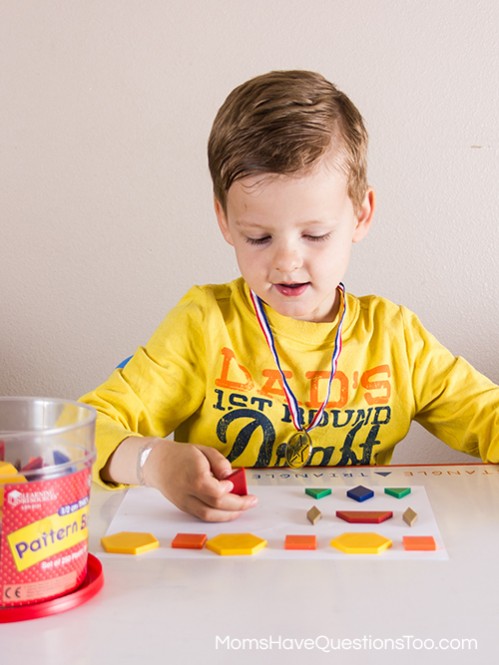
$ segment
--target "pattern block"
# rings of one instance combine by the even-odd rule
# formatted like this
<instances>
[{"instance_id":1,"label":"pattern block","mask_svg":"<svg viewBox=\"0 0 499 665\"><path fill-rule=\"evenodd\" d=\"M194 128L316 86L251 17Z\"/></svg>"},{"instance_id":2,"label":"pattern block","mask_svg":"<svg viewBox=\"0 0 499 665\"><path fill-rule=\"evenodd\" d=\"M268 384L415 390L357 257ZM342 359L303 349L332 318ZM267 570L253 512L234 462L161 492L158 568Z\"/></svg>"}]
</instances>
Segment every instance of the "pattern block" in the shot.
<instances>
[{"instance_id":1,"label":"pattern block","mask_svg":"<svg viewBox=\"0 0 499 665\"><path fill-rule=\"evenodd\" d=\"M385 488L384 490L385 494L395 497L395 498L400 499L410 494L411 493L411 489L410 487L406 487L404 488Z\"/></svg>"},{"instance_id":2,"label":"pattern block","mask_svg":"<svg viewBox=\"0 0 499 665\"><path fill-rule=\"evenodd\" d=\"M243 496L248 494L246 476L244 468L238 468L227 477L226 480L230 480L234 486L231 493Z\"/></svg>"},{"instance_id":3,"label":"pattern block","mask_svg":"<svg viewBox=\"0 0 499 665\"><path fill-rule=\"evenodd\" d=\"M252 555L266 547L267 541L259 537L249 533L238 534L236 533L230 533L226 534L220 534L212 538L206 542L206 548L222 556L245 555Z\"/></svg>"},{"instance_id":4,"label":"pattern block","mask_svg":"<svg viewBox=\"0 0 499 665\"><path fill-rule=\"evenodd\" d=\"M285 550L313 550L317 549L317 537L314 535L286 535L285 540Z\"/></svg>"},{"instance_id":5,"label":"pattern block","mask_svg":"<svg viewBox=\"0 0 499 665\"><path fill-rule=\"evenodd\" d=\"M347 496L359 502L366 501L374 496L374 491L370 489L363 486L357 486L357 487L347 490Z\"/></svg>"},{"instance_id":6,"label":"pattern block","mask_svg":"<svg viewBox=\"0 0 499 665\"><path fill-rule=\"evenodd\" d=\"M391 547L392 541L385 537L375 533L361 532L354 532L350 533L344 533L330 541L330 545L347 554L378 554Z\"/></svg>"},{"instance_id":7,"label":"pattern block","mask_svg":"<svg viewBox=\"0 0 499 665\"><path fill-rule=\"evenodd\" d=\"M379 524L393 517L393 511L350 511L340 510L336 512L336 516L345 521L351 523L370 523Z\"/></svg>"},{"instance_id":8,"label":"pattern block","mask_svg":"<svg viewBox=\"0 0 499 665\"><path fill-rule=\"evenodd\" d=\"M402 517L404 521L408 526L412 526L416 520L418 516L417 513L411 508L409 506L403 514Z\"/></svg>"},{"instance_id":9,"label":"pattern block","mask_svg":"<svg viewBox=\"0 0 499 665\"><path fill-rule=\"evenodd\" d=\"M156 548L159 546L159 542L151 533L133 532L121 532L107 536L101 538L101 542L102 546L106 552L138 555Z\"/></svg>"},{"instance_id":10,"label":"pattern block","mask_svg":"<svg viewBox=\"0 0 499 665\"><path fill-rule=\"evenodd\" d=\"M434 551L437 549L435 541L433 536L403 536L403 546L406 551Z\"/></svg>"},{"instance_id":11,"label":"pattern block","mask_svg":"<svg viewBox=\"0 0 499 665\"><path fill-rule=\"evenodd\" d=\"M206 542L207 538L207 534L185 533L178 533L172 541L171 546L172 548L187 549L202 549Z\"/></svg>"},{"instance_id":12,"label":"pattern block","mask_svg":"<svg viewBox=\"0 0 499 665\"><path fill-rule=\"evenodd\" d=\"M306 488L305 491L306 494L316 499L320 499L332 494L332 492L331 488Z\"/></svg>"},{"instance_id":13,"label":"pattern block","mask_svg":"<svg viewBox=\"0 0 499 665\"><path fill-rule=\"evenodd\" d=\"M315 506L313 506L307 513L307 518L312 524L316 524L322 517L322 514L320 510Z\"/></svg>"}]
</instances>

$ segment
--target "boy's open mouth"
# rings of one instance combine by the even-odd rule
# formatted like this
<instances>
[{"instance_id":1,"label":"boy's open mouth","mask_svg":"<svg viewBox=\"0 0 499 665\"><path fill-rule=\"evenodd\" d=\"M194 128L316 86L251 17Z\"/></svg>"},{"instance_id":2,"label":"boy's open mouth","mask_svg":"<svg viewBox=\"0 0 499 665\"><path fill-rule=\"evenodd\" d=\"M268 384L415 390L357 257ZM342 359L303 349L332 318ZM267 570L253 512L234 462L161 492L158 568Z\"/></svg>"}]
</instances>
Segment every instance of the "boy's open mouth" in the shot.
<instances>
[{"instance_id":1,"label":"boy's open mouth","mask_svg":"<svg viewBox=\"0 0 499 665\"><path fill-rule=\"evenodd\" d=\"M279 293L284 296L298 296L304 293L310 283L307 282L303 283L277 283L273 285Z\"/></svg>"}]
</instances>

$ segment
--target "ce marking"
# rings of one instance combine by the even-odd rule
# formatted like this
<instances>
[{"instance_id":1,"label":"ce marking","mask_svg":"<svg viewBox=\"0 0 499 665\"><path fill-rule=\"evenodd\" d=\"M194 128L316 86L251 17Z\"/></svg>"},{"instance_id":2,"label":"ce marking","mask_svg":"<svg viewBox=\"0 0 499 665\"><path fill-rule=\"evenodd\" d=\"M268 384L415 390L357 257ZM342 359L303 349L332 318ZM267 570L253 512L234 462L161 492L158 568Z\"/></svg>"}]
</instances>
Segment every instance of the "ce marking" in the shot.
<instances>
[{"instance_id":1,"label":"ce marking","mask_svg":"<svg viewBox=\"0 0 499 665\"><path fill-rule=\"evenodd\" d=\"M5 587L4 592L4 596L6 600L19 599L21 599L21 587L19 586L15 587L9 586L10 587Z\"/></svg>"}]
</instances>

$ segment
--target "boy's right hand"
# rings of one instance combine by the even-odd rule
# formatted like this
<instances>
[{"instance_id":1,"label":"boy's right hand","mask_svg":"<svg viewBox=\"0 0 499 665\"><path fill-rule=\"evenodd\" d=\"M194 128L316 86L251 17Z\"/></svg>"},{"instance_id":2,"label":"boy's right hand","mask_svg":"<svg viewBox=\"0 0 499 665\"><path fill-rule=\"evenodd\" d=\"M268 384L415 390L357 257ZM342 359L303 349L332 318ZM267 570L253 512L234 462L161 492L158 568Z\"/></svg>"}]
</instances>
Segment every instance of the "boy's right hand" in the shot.
<instances>
[{"instance_id":1,"label":"boy's right hand","mask_svg":"<svg viewBox=\"0 0 499 665\"><path fill-rule=\"evenodd\" d=\"M133 484L139 481L131 470L137 468L137 461L145 446L151 446L151 450L142 468L142 480L145 485L156 488L168 499L181 510L209 522L221 522L234 520L244 511L256 505L258 499L253 495L240 496L232 493L233 483L225 479L233 470L230 463L220 452L213 448L194 444L188 444L162 439L131 437L122 442L115 451L101 474L104 479L116 482Z\"/></svg>"},{"instance_id":2,"label":"boy's right hand","mask_svg":"<svg viewBox=\"0 0 499 665\"><path fill-rule=\"evenodd\" d=\"M238 517L240 513L256 505L257 499L254 495L239 496L231 493L233 483L225 479L233 470L229 462L220 452L213 448L194 444L185 444L172 441L160 440L154 446L144 466L143 476L146 485L157 488L160 492L180 509L205 521L215 522L229 521Z\"/></svg>"}]
</instances>

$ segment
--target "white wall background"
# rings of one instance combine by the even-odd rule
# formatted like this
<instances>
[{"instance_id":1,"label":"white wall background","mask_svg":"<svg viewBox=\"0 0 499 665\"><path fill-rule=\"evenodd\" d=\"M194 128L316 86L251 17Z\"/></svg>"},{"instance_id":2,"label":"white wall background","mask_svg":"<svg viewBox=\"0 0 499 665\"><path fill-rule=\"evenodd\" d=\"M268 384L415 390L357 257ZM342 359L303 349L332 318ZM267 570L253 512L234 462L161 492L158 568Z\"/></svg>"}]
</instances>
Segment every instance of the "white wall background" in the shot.
<instances>
[{"instance_id":1,"label":"white wall background","mask_svg":"<svg viewBox=\"0 0 499 665\"><path fill-rule=\"evenodd\" d=\"M364 115L371 135L370 178L378 193L377 223L364 243L356 247L346 286L356 294L374 292L411 307L445 344L499 382L498 156L499 134L499 2L491 0L159 0L0 0L0 394L40 394L76 398L102 381L117 363L147 339L166 312L193 283L228 281L237 275L236 262L218 234L212 207L205 148L213 116L230 89L248 78L272 69L302 68L318 70L349 94ZM393 460L398 462L457 461L464 459L415 426Z\"/></svg>"}]
</instances>

